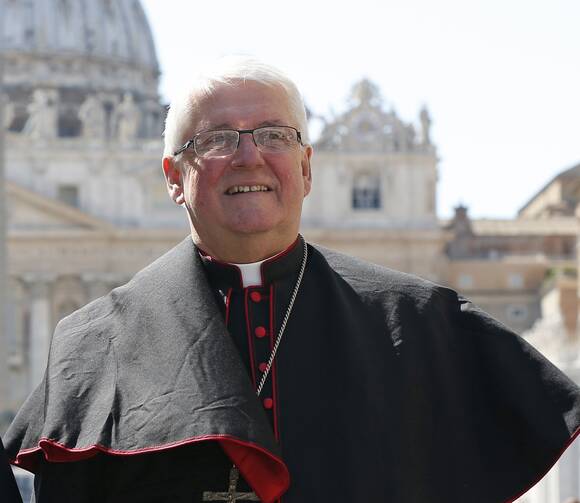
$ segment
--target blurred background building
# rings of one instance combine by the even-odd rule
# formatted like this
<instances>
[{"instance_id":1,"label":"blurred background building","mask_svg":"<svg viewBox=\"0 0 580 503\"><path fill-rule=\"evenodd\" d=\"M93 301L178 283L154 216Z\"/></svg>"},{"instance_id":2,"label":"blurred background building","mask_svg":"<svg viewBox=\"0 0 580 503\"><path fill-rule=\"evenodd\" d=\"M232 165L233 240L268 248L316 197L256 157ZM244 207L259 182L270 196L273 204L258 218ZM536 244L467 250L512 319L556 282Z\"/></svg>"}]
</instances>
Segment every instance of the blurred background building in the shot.
<instances>
[{"instance_id":1,"label":"blurred background building","mask_svg":"<svg viewBox=\"0 0 580 503\"><path fill-rule=\"evenodd\" d=\"M3 95L5 104L3 115L7 238L2 244L7 251L6 318L1 340L0 432L4 432L17 408L42 378L52 332L59 319L122 283L189 233L185 213L168 198L160 169L164 107L158 93L159 67L148 21L138 0L95 0L87 3L68 0L0 0L0 18L4 67ZM580 165L565 170L539 190L512 220L470 219L467 206L458 206L451 221L440 220L436 213L438 156L430 137L431 118L426 108L417 111L416 121L407 122L398 117L374 83L364 79L354 84L345 112L331 119L316 117L323 124L315 145L313 190L304 206L303 231L308 240L393 268L413 273L455 288L534 344L580 384L580 358L578 328L578 243L580 190ZM546 480L521 500L530 503L560 503L567 498L580 496L580 445L577 441Z\"/></svg>"}]
</instances>

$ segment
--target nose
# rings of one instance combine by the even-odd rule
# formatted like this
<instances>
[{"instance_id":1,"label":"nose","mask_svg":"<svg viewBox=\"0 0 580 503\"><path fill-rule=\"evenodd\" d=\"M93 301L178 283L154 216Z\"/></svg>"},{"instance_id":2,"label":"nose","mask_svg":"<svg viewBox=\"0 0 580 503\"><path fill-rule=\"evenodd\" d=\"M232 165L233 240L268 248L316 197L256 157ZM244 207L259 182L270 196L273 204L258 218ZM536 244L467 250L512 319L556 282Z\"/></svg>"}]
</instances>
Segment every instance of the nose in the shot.
<instances>
[{"instance_id":1,"label":"nose","mask_svg":"<svg viewBox=\"0 0 580 503\"><path fill-rule=\"evenodd\" d=\"M253 167L261 165L263 162L262 156L255 143L251 133L241 133L238 147L232 158L232 166L237 167Z\"/></svg>"}]
</instances>

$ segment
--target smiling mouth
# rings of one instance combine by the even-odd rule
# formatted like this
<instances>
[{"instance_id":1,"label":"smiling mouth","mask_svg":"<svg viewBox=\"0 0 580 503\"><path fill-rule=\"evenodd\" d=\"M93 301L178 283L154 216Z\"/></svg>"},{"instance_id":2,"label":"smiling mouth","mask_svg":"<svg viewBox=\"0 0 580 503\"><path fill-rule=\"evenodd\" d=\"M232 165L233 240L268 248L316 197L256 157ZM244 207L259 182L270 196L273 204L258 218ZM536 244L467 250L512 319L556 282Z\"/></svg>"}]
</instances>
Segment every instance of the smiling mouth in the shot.
<instances>
[{"instance_id":1,"label":"smiling mouth","mask_svg":"<svg viewBox=\"0 0 580 503\"><path fill-rule=\"evenodd\" d=\"M251 192L268 192L272 190L264 185L238 185L230 187L226 190L225 195L232 195Z\"/></svg>"}]
</instances>

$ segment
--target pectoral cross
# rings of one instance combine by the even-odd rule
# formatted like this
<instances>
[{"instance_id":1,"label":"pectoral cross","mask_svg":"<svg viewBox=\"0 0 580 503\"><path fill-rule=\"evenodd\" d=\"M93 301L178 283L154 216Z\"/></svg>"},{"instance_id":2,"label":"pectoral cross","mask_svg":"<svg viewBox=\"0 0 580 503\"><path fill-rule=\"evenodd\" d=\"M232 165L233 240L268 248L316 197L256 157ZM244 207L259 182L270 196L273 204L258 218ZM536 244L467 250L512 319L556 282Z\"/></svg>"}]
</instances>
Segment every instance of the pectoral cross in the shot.
<instances>
[{"instance_id":1,"label":"pectoral cross","mask_svg":"<svg viewBox=\"0 0 580 503\"><path fill-rule=\"evenodd\" d=\"M229 487L227 492L217 492L205 491L203 494L203 501L220 501L228 503L234 503L238 501L260 501L254 492L248 493L237 492L237 485L239 477L239 470L234 466L230 469L229 480Z\"/></svg>"}]
</instances>

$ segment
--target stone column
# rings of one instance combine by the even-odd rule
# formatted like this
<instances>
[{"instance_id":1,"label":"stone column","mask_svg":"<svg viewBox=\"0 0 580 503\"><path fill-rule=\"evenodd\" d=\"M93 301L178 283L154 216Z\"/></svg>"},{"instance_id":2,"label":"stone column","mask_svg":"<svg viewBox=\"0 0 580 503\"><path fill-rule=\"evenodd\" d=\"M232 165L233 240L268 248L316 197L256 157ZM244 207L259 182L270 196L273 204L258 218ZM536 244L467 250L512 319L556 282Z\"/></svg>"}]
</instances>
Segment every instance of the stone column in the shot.
<instances>
[{"instance_id":1,"label":"stone column","mask_svg":"<svg viewBox=\"0 0 580 503\"><path fill-rule=\"evenodd\" d=\"M576 356L576 360L575 364L576 372L575 380L576 384L580 385L580 231L576 237L576 263L577 273L576 278L577 284L577 288L576 311L577 315L576 328L573 341L575 344ZM576 221L580 226L580 205L576 205L575 212Z\"/></svg>"},{"instance_id":2,"label":"stone column","mask_svg":"<svg viewBox=\"0 0 580 503\"><path fill-rule=\"evenodd\" d=\"M4 184L4 135L5 131L4 120L4 108L3 69L4 65L3 46L3 36L0 30L0 413L5 410L7 406L9 377L8 372L7 351L8 340L6 331L5 310L6 306L7 278L6 266L7 254L6 211L6 196Z\"/></svg>"},{"instance_id":3,"label":"stone column","mask_svg":"<svg viewBox=\"0 0 580 503\"><path fill-rule=\"evenodd\" d=\"M35 276L31 278L27 278L30 290L30 344L29 367L29 383L30 391L34 389L41 381L44 375L47 362L52 334L51 306L50 297L50 292L51 282L54 278Z\"/></svg>"},{"instance_id":4,"label":"stone column","mask_svg":"<svg viewBox=\"0 0 580 503\"><path fill-rule=\"evenodd\" d=\"M25 339L24 331L26 326L24 322L24 308L28 309L28 299L25 300L25 294L20 278L14 277L10 277L8 281L10 295L7 302L7 310L6 321L8 346L8 367L9 377L8 406L9 410L16 411L27 397L29 391L28 380L28 362L29 353Z\"/></svg>"}]
</instances>

